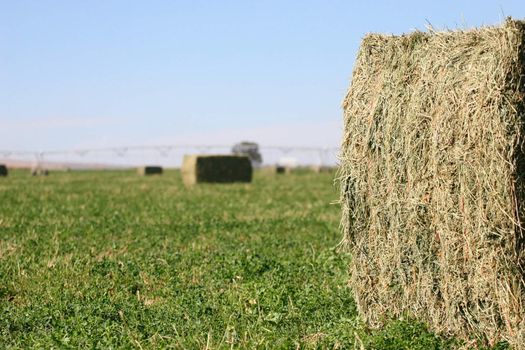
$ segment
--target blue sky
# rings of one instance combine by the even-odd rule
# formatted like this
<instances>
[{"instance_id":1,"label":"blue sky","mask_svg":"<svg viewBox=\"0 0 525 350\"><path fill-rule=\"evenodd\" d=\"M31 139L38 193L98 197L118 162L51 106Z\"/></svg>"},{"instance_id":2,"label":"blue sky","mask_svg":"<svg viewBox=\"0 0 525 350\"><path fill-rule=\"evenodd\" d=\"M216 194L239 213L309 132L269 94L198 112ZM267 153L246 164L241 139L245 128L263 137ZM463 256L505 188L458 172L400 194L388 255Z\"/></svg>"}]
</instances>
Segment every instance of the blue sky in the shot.
<instances>
[{"instance_id":1,"label":"blue sky","mask_svg":"<svg viewBox=\"0 0 525 350\"><path fill-rule=\"evenodd\" d=\"M340 143L342 121L340 104L349 83L355 57L361 39L367 32L400 33L423 28L430 22L437 29L475 26L500 23L505 16L525 18L523 0L477 1L282 1L176 1L88 0L84 1L26 0L0 0L0 150L43 150L135 145L194 143L199 144L228 144L244 139L252 139L262 144L336 146Z\"/></svg>"}]
</instances>

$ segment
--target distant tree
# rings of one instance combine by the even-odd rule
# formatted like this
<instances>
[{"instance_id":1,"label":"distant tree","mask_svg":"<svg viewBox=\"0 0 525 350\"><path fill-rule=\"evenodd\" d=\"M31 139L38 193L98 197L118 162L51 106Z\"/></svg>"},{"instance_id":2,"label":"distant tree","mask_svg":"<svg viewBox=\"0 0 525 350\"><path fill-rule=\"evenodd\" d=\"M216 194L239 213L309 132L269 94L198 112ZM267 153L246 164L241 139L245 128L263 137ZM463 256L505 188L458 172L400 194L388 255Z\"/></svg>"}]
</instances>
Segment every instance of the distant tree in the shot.
<instances>
[{"instance_id":1,"label":"distant tree","mask_svg":"<svg viewBox=\"0 0 525 350\"><path fill-rule=\"evenodd\" d=\"M254 142L244 141L234 145L232 149L232 153L238 155L245 155L249 157L251 161L253 167L260 167L263 161L262 156L259 151L259 145Z\"/></svg>"}]
</instances>

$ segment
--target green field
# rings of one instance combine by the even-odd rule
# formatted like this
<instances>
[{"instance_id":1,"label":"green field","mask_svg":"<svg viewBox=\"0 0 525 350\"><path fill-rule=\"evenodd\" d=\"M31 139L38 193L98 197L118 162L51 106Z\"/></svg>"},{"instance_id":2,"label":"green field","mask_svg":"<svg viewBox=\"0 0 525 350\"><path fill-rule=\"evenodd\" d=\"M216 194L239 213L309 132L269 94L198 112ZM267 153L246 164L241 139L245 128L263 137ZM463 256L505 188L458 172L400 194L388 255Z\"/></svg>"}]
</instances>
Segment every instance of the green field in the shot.
<instances>
[{"instance_id":1,"label":"green field","mask_svg":"<svg viewBox=\"0 0 525 350\"><path fill-rule=\"evenodd\" d=\"M16 172L0 180L0 348L139 348L215 349L220 348L318 348L439 349L452 347L451 341L445 341L426 331L422 325L412 322L392 322L382 331L369 331L360 323L347 281L350 256L338 251L337 246L340 240L338 194L331 174L256 175L253 184L205 185L188 189L183 187L179 174L173 170L157 177L141 177L126 171L100 172L53 172L50 176L33 178L25 172Z\"/></svg>"}]
</instances>

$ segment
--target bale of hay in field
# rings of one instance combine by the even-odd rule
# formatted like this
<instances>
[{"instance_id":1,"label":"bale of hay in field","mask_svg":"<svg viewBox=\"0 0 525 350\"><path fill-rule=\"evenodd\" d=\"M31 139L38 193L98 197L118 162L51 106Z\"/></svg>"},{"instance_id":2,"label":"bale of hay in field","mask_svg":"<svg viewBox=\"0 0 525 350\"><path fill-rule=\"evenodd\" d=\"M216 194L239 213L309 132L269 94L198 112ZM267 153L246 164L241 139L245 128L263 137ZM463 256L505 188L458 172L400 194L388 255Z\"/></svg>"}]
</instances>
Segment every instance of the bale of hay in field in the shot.
<instances>
[{"instance_id":1,"label":"bale of hay in field","mask_svg":"<svg viewBox=\"0 0 525 350\"><path fill-rule=\"evenodd\" d=\"M8 169L6 165L4 164L0 164L0 176L8 176Z\"/></svg>"},{"instance_id":2,"label":"bale of hay in field","mask_svg":"<svg viewBox=\"0 0 525 350\"><path fill-rule=\"evenodd\" d=\"M258 168L254 168L254 172L256 170L260 173L267 175L274 175L279 174L279 175L287 173L291 172L290 171L290 169L284 166L274 165L270 165L272 166L263 166Z\"/></svg>"},{"instance_id":3,"label":"bale of hay in field","mask_svg":"<svg viewBox=\"0 0 525 350\"><path fill-rule=\"evenodd\" d=\"M323 165L316 165L310 167L310 170L315 173L335 173L336 169L335 167Z\"/></svg>"},{"instance_id":4,"label":"bale of hay in field","mask_svg":"<svg viewBox=\"0 0 525 350\"><path fill-rule=\"evenodd\" d=\"M270 166L264 166L257 169L258 171L259 172L260 172L267 175L284 174L286 171L286 167L277 165L272 165Z\"/></svg>"},{"instance_id":5,"label":"bale of hay in field","mask_svg":"<svg viewBox=\"0 0 525 350\"><path fill-rule=\"evenodd\" d=\"M428 323L434 331L463 338L475 337L490 344L505 339L514 347L523 348L525 341L525 290L524 279L525 255L525 22L508 19L501 27L490 27L467 31L417 32L401 36L367 35L362 42L353 74L351 86L343 103L345 125L340 160L343 241L353 254L351 265L351 282L360 314L371 326L380 326L386 318L410 315Z\"/></svg>"},{"instance_id":6,"label":"bale of hay in field","mask_svg":"<svg viewBox=\"0 0 525 350\"><path fill-rule=\"evenodd\" d=\"M289 167L284 166L280 165L278 165L274 167L276 175L277 174L286 174L291 172L291 168Z\"/></svg>"},{"instance_id":7,"label":"bale of hay in field","mask_svg":"<svg viewBox=\"0 0 525 350\"><path fill-rule=\"evenodd\" d=\"M161 175L163 172L163 168L160 166L144 166L138 168L137 171L138 174L143 176L152 175Z\"/></svg>"},{"instance_id":8,"label":"bale of hay in field","mask_svg":"<svg viewBox=\"0 0 525 350\"><path fill-rule=\"evenodd\" d=\"M245 182L251 182L253 173L252 165L249 157L236 155L185 155L181 169L183 181L186 185L191 185L199 183L222 183Z\"/></svg>"},{"instance_id":9,"label":"bale of hay in field","mask_svg":"<svg viewBox=\"0 0 525 350\"><path fill-rule=\"evenodd\" d=\"M31 175L34 176L48 176L49 174L49 170L40 168L35 168L31 170Z\"/></svg>"}]
</instances>

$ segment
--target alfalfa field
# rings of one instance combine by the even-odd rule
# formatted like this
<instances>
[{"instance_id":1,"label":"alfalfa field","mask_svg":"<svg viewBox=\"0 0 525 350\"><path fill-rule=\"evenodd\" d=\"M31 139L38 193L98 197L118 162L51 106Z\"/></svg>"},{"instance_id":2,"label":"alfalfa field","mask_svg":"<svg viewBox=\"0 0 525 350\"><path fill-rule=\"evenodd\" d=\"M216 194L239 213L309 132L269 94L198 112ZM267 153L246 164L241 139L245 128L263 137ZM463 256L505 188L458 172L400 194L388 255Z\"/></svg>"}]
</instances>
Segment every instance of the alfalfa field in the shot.
<instances>
[{"instance_id":1,"label":"alfalfa field","mask_svg":"<svg viewBox=\"0 0 525 350\"><path fill-rule=\"evenodd\" d=\"M139 177L133 171L53 172L47 177L31 177L24 171L14 172L0 182L0 348L127 348L150 349L165 348L186 349L259 348L275 349L316 348L441 349L453 347L455 343L428 332L423 325L408 320L392 322L379 332L367 329L359 320L348 281L349 256L336 247L341 240L338 190L334 183L334 173L300 173L281 175L256 173L252 184L183 186L179 172L167 171L163 176Z\"/></svg>"}]
</instances>

